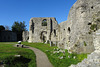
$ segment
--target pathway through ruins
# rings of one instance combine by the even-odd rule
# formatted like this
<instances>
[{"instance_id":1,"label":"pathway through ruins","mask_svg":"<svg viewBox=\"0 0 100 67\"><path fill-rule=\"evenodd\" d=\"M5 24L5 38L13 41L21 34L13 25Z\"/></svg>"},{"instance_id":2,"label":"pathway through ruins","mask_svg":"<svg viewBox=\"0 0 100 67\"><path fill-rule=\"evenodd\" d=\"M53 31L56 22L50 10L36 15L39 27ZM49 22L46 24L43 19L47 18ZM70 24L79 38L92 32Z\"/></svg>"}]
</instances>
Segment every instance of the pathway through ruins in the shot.
<instances>
[{"instance_id":1,"label":"pathway through ruins","mask_svg":"<svg viewBox=\"0 0 100 67\"><path fill-rule=\"evenodd\" d=\"M45 53L41 51L38 49L31 47L28 48L32 50L33 50L36 55L36 61L37 67L53 67L49 60L48 59L48 58Z\"/></svg>"}]
</instances>

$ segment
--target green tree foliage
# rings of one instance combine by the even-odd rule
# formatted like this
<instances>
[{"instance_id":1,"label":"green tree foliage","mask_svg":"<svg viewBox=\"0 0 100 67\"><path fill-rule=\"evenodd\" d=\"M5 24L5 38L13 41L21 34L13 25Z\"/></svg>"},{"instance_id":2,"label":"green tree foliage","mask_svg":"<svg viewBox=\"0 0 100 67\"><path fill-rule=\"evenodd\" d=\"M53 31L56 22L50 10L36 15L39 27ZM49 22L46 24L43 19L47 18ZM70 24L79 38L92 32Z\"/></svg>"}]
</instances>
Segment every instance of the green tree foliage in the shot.
<instances>
[{"instance_id":1,"label":"green tree foliage","mask_svg":"<svg viewBox=\"0 0 100 67\"><path fill-rule=\"evenodd\" d=\"M12 31L17 32L21 32L26 31L26 26L24 21L19 23L17 20L17 22L15 21L12 27Z\"/></svg>"},{"instance_id":2,"label":"green tree foliage","mask_svg":"<svg viewBox=\"0 0 100 67\"><path fill-rule=\"evenodd\" d=\"M47 20L45 18L42 22L42 26L47 26Z\"/></svg>"},{"instance_id":3,"label":"green tree foliage","mask_svg":"<svg viewBox=\"0 0 100 67\"><path fill-rule=\"evenodd\" d=\"M26 31L26 26L24 20L23 22L19 22L17 21L16 23L16 20L12 26L12 31L15 32L16 32L17 36L17 40L20 41L18 40L22 40L22 32L25 31Z\"/></svg>"},{"instance_id":4,"label":"green tree foliage","mask_svg":"<svg viewBox=\"0 0 100 67\"><path fill-rule=\"evenodd\" d=\"M0 25L0 31L5 30L5 27L2 25Z\"/></svg>"},{"instance_id":5,"label":"green tree foliage","mask_svg":"<svg viewBox=\"0 0 100 67\"><path fill-rule=\"evenodd\" d=\"M47 26L47 22L43 22L42 25L43 26Z\"/></svg>"}]
</instances>

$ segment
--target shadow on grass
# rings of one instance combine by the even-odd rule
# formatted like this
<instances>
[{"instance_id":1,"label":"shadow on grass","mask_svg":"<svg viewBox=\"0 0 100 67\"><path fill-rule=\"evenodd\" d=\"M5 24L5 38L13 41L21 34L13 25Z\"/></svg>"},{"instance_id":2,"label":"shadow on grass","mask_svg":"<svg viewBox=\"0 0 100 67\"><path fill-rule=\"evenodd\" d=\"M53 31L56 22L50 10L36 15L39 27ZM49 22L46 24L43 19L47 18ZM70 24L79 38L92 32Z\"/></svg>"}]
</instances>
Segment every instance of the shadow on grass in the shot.
<instances>
[{"instance_id":1,"label":"shadow on grass","mask_svg":"<svg viewBox=\"0 0 100 67\"><path fill-rule=\"evenodd\" d=\"M13 56L5 58L4 62L5 66L6 67L28 67L28 63L32 60L27 58L26 58L22 56L20 57L11 57Z\"/></svg>"}]
</instances>

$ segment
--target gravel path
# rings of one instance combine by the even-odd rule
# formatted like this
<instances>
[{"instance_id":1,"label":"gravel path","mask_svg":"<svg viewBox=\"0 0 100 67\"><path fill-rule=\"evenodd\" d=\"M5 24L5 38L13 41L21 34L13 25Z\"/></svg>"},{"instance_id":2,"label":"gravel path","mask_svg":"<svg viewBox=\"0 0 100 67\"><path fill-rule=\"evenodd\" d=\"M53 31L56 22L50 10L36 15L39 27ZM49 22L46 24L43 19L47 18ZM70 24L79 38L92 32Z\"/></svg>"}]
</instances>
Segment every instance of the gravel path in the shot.
<instances>
[{"instance_id":1,"label":"gravel path","mask_svg":"<svg viewBox=\"0 0 100 67\"><path fill-rule=\"evenodd\" d=\"M33 50L36 55L36 61L37 67L53 67L53 65L49 62L48 58L45 53L41 51L38 49L31 47L28 48L32 50Z\"/></svg>"}]
</instances>

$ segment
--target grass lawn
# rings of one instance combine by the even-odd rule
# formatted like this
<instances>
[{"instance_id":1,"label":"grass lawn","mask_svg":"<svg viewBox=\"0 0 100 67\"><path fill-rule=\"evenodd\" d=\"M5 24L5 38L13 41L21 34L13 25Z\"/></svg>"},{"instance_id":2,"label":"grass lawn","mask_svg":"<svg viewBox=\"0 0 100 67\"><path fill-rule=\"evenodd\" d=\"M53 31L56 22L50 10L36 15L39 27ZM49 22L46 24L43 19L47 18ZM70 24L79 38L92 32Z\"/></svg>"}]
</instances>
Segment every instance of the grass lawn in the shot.
<instances>
[{"instance_id":1,"label":"grass lawn","mask_svg":"<svg viewBox=\"0 0 100 67\"><path fill-rule=\"evenodd\" d=\"M5 67L36 67L36 57L33 51L29 49L23 48L21 48L13 47L14 44L16 44L16 42L0 42L0 63L4 62L2 63L6 64ZM21 57L15 57L15 55L21 55Z\"/></svg>"},{"instance_id":2,"label":"grass lawn","mask_svg":"<svg viewBox=\"0 0 100 67\"><path fill-rule=\"evenodd\" d=\"M37 43L31 43L23 42L23 44L29 46L37 48L44 52L45 52L48 57L48 58L53 65L55 67L67 67L71 65L72 64L76 64L80 62L85 58L87 58L87 54L77 54L73 53L73 54L67 52L69 51L65 50L62 50L58 48L53 46L54 47L50 47L50 45L49 44Z\"/></svg>"}]
</instances>

